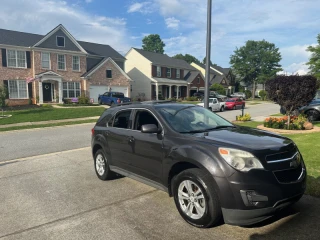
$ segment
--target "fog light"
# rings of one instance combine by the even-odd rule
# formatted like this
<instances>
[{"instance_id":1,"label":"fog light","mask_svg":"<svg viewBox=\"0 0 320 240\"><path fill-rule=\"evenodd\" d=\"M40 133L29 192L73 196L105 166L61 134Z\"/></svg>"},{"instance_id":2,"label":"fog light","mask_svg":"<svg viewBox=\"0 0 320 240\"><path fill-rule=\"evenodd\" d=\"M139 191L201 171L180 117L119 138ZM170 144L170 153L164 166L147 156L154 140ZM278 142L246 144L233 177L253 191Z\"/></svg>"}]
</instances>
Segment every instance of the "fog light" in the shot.
<instances>
[{"instance_id":1,"label":"fog light","mask_svg":"<svg viewBox=\"0 0 320 240\"><path fill-rule=\"evenodd\" d=\"M268 197L266 196L260 195L255 192L256 191L250 190L240 190L240 193L243 201L246 206L255 206L259 207L266 204L268 201Z\"/></svg>"}]
</instances>

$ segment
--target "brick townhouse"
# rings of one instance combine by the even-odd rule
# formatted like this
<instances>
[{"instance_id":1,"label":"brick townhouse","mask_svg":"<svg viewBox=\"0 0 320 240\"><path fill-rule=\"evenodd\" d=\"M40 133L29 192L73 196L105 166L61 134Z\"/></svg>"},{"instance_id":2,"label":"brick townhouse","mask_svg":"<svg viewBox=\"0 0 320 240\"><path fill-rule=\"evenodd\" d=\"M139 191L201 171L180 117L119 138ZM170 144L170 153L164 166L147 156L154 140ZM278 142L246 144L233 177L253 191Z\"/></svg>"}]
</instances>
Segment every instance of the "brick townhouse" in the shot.
<instances>
[{"instance_id":1,"label":"brick townhouse","mask_svg":"<svg viewBox=\"0 0 320 240\"><path fill-rule=\"evenodd\" d=\"M125 58L111 47L108 45L85 42L76 40L67 30L64 26L60 24L46 35L41 35L0 29L0 84L4 84L7 87L9 95L7 101L8 105L23 105L28 104L31 100L33 104L47 102L63 103L62 98L71 99L83 95L90 97L96 102L98 95L110 90L122 92L129 97L131 93L131 78L124 72Z\"/></svg>"}]
</instances>

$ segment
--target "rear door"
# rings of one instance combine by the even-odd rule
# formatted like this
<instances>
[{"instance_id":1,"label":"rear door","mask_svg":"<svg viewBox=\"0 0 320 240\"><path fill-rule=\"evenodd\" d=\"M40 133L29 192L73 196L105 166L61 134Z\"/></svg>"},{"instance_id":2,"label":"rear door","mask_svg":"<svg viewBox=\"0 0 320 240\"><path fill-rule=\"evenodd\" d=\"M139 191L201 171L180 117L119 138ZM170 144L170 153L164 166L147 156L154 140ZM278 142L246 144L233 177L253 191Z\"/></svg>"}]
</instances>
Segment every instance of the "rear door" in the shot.
<instances>
[{"instance_id":1,"label":"rear door","mask_svg":"<svg viewBox=\"0 0 320 240\"><path fill-rule=\"evenodd\" d=\"M132 149L129 144L132 128L132 116L133 110L129 109L124 109L117 112L113 118L107 123L107 129L105 132L105 137L107 140L110 149L110 153L112 160L112 165L116 166L123 169L128 170L131 162L131 155Z\"/></svg>"}]
</instances>

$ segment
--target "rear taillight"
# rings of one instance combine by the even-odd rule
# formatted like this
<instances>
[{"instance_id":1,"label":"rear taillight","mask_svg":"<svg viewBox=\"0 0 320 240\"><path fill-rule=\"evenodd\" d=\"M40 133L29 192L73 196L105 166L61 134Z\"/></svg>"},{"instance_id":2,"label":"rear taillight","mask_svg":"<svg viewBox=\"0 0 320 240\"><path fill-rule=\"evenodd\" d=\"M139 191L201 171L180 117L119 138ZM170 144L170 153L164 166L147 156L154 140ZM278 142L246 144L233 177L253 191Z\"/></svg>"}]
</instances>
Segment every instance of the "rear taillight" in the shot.
<instances>
[{"instance_id":1,"label":"rear taillight","mask_svg":"<svg viewBox=\"0 0 320 240\"><path fill-rule=\"evenodd\" d=\"M94 128L91 129L92 137L94 134Z\"/></svg>"},{"instance_id":2,"label":"rear taillight","mask_svg":"<svg viewBox=\"0 0 320 240\"><path fill-rule=\"evenodd\" d=\"M118 103L122 102L121 101L118 97L117 102Z\"/></svg>"}]
</instances>

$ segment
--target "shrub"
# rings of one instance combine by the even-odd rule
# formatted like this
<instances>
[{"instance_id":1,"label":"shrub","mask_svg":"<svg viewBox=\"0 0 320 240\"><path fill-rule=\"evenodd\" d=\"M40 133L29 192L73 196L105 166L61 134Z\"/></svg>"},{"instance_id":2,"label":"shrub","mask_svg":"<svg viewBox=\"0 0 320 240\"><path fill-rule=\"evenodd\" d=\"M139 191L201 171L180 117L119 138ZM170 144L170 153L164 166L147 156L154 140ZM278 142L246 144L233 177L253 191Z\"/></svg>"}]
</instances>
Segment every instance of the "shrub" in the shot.
<instances>
[{"instance_id":1,"label":"shrub","mask_svg":"<svg viewBox=\"0 0 320 240\"><path fill-rule=\"evenodd\" d=\"M189 101L197 101L199 99L196 97L187 97L186 100Z\"/></svg>"},{"instance_id":2,"label":"shrub","mask_svg":"<svg viewBox=\"0 0 320 240\"><path fill-rule=\"evenodd\" d=\"M89 97L87 97L83 95L82 94L79 98L78 96L78 103L81 105L86 105L90 103L90 101Z\"/></svg>"},{"instance_id":3,"label":"shrub","mask_svg":"<svg viewBox=\"0 0 320 240\"><path fill-rule=\"evenodd\" d=\"M236 120L239 121L250 121L251 119L251 117L249 113L244 114L243 116L239 115L241 116L236 116Z\"/></svg>"},{"instance_id":4,"label":"shrub","mask_svg":"<svg viewBox=\"0 0 320 240\"><path fill-rule=\"evenodd\" d=\"M265 90L261 90L260 92L259 90L259 95L263 101L266 99L267 93Z\"/></svg>"},{"instance_id":5,"label":"shrub","mask_svg":"<svg viewBox=\"0 0 320 240\"><path fill-rule=\"evenodd\" d=\"M168 100L175 102L176 100L176 98L169 98Z\"/></svg>"},{"instance_id":6,"label":"shrub","mask_svg":"<svg viewBox=\"0 0 320 240\"><path fill-rule=\"evenodd\" d=\"M252 97L252 92L249 90L245 90L246 99L248 99Z\"/></svg>"},{"instance_id":7,"label":"shrub","mask_svg":"<svg viewBox=\"0 0 320 240\"><path fill-rule=\"evenodd\" d=\"M179 98L175 101L180 102L182 102L182 100L183 99Z\"/></svg>"},{"instance_id":8,"label":"shrub","mask_svg":"<svg viewBox=\"0 0 320 240\"><path fill-rule=\"evenodd\" d=\"M280 117L282 118L272 117L266 118L264 122L264 126L268 128L280 129L299 130L304 130L304 124L308 121L305 115L300 114L299 116L293 116L290 118L290 122L288 127L288 116Z\"/></svg>"},{"instance_id":9,"label":"shrub","mask_svg":"<svg viewBox=\"0 0 320 240\"><path fill-rule=\"evenodd\" d=\"M5 86L1 84L0 87L0 107L4 107L6 106L6 102L5 101L7 97L7 90L6 86Z\"/></svg>"}]
</instances>

